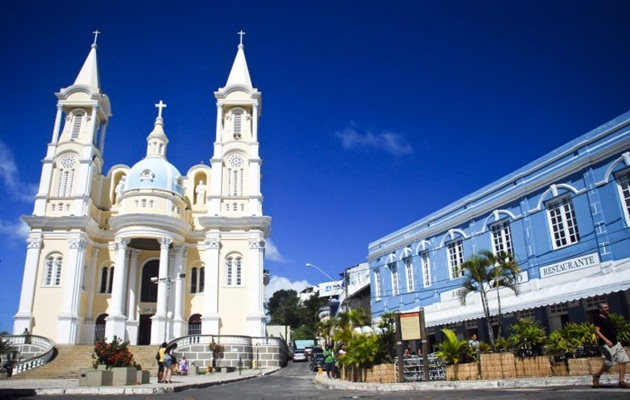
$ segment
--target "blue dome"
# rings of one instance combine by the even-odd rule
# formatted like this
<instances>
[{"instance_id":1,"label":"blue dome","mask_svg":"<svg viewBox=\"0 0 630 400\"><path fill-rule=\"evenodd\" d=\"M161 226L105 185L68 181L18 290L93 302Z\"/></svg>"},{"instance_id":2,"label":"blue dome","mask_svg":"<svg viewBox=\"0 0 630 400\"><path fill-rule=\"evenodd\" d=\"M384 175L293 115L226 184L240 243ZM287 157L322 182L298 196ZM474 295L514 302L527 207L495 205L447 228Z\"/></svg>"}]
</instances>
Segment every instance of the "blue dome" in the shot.
<instances>
[{"instance_id":1,"label":"blue dome","mask_svg":"<svg viewBox=\"0 0 630 400\"><path fill-rule=\"evenodd\" d=\"M184 196L184 189L180 184L181 173L175 167L166 160L160 157L148 157L135 164L130 170L126 180L125 191L139 189L156 189L168 191Z\"/></svg>"}]
</instances>

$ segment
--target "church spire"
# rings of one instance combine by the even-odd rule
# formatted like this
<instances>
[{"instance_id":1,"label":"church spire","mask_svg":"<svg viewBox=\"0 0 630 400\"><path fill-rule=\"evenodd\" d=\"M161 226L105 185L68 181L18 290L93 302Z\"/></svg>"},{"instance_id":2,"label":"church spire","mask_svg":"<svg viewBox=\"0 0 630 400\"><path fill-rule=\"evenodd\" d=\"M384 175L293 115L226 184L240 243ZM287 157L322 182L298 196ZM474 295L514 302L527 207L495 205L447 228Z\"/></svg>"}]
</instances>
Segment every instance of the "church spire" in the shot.
<instances>
[{"instance_id":1,"label":"church spire","mask_svg":"<svg viewBox=\"0 0 630 400\"><path fill-rule=\"evenodd\" d=\"M236 86L244 87L249 89L253 88L246 61L244 52L243 37L245 34L245 32L241 30L238 34L240 35L240 42L238 46L238 51L228 78L225 88Z\"/></svg>"},{"instance_id":2,"label":"church spire","mask_svg":"<svg viewBox=\"0 0 630 400\"><path fill-rule=\"evenodd\" d=\"M147 157L156 158L166 158L166 148L169 142L164 130L162 114L163 109L168 106L161 100L155 106L158 110L158 115L155 121L153 130L147 138Z\"/></svg>"},{"instance_id":3,"label":"church spire","mask_svg":"<svg viewBox=\"0 0 630 400\"><path fill-rule=\"evenodd\" d=\"M90 51L73 85L86 85L100 90L100 83L99 79L97 61L96 52L97 44L96 44L98 36L101 32L97 30L93 32L95 34L95 38Z\"/></svg>"}]
</instances>

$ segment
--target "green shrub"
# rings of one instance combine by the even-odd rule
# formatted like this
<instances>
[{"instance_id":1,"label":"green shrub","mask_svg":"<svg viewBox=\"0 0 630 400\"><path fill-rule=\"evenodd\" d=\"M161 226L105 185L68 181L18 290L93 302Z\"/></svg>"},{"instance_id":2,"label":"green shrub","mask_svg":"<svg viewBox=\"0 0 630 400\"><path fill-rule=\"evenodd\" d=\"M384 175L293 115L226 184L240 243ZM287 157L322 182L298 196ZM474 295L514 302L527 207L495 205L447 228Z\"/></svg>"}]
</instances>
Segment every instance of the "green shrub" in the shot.
<instances>
[{"instance_id":1,"label":"green shrub","mask_svg":"<svg viewBox=\"0 0 630 400\"><path fill-rule=\"evenodd\" d=\"M615 327L617 334L617 338L620 343L624 346L630 346L630 321L626 321L624 317L618 314L610 313L609 317Z\"/></svg>"},{"instance_id":2,"label":"green shrub","mask_svg":"<svg viewBox=\"0 0 630 400\"><path fill-rule=\"evenodd\" d=\"M540 322L532 318L522 318L508 328L513 332L508 338L508 344L511 351L520 357L533 356L542 354L542 348L546 339L545 331Z\"/></svg>"},{"instance_id":3,"label":"green shrub","mask_svg":"<svg viewBox=\"0 0 630 400\"><path fill-rule=\"evenodd\" d=\"M473 349L468 345L468 341L459 339L454 331L449 329L441 329L442 333L446 336L445 340L438 344L437 357L443 360L450 365L474 361Z\"/></svg>"},{"instance_id":4,"label":"green shrub","mask_svg":"<svg viewBox=\"0 0 630 400\"><path fill-rule=\"evenodd\" d=\"M553 357L557 360L561 360L565 358L577 358L597 354L597 345L594 324L587 322L581 323L568 323L562 328L551 333L548 338L545 345L545 353Z\"/></svg>"}]
</instances>

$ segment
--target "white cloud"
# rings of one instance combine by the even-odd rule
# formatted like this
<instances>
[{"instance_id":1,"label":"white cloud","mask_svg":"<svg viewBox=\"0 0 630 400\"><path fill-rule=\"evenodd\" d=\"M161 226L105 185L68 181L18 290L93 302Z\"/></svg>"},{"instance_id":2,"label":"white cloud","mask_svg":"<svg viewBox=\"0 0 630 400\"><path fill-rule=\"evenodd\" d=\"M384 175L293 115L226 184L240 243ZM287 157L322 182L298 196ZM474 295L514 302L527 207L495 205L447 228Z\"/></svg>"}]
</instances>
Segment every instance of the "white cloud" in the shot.
<instances>
[{"instance_id":1,"label":"white cloud","mask_svg":"<svg viewBox=\"0 0 630 400\"><path fill-rule=\"evenodd\" d=\"M383 132L376 135L370 132L362 133L353 128L347 128L341 132L337 132L336 135L341 141L343 148L351 150L356 149L372 150L370 149L381 150L396 156L409 154L413 153L413 148L402 135L391 132Z\"/></svg>"},{"instance_id":2,"label":"white cloud","mask_svg":"<svg viewBox=\"0 0 630 400\"><path fill-rule=\"evenodd\" d=\"M272 297L275 292L279 290L288 290L292 289L297 291L298 293L305 289L305 288L313 286L308 281L304 280L292 282L288 279L284 277L276 276L272 276L269 283L265 289L265 301Z\"/></svg>"},{"instance_id":3,"label":"white cloud","mask_svg":"<svg viewBox=\"0 0 630 400\"><path fill-rule=\"evenodd\" d=\"M282 256L277 248L273 242L271 238L267 238L265 245L265 259L271 261L283 263L287 263L288 260Z\"/></svg>"},{"instance_id":4,"label":"white cloud","mask_svg":"<svg viewBox=\"0 0 630 400\"><path fill-rule=\"evenodd\" d=\"M19 177L19 171L15 162L15 159L13 154L9 147L0 139L0 180L10 196L21 201L32 202L37 189L36 185L21 183Z\"/></svg>"},{"instance_id":5,"label":"white cloud","mask_svg":"<svg viewBox=\"0 0 630 400\"><path fill-rule=\"evenodd\" d=\"M29 227L23 221L19 220L13 222L0 220L0 236L15 240L23 241L28 237Z\"/></svg>"}]
</instances>

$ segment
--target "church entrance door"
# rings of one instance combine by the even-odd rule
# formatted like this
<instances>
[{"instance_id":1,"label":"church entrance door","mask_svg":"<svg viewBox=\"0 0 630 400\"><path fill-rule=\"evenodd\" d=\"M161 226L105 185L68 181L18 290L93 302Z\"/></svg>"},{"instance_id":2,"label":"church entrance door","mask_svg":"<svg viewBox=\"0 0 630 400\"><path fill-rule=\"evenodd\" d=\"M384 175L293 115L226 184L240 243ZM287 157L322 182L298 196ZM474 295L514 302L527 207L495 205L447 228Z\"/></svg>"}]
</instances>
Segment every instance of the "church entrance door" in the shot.
<instances>
[{"instance_id":1,"label":"church entrance door","mask_svg":"<svg viewBox=\"0 0 630 400\"><path fill-rule=\"evenodd\" d=\"M140 314L139 329L138 345L147 345L151 344L151 326L152 322L151 318L154 314Z\"/></svg>"}]
</instances>

